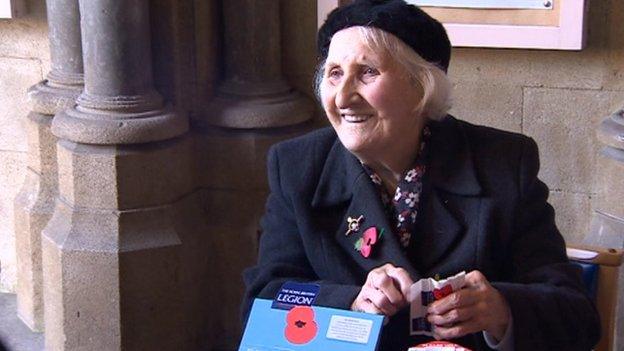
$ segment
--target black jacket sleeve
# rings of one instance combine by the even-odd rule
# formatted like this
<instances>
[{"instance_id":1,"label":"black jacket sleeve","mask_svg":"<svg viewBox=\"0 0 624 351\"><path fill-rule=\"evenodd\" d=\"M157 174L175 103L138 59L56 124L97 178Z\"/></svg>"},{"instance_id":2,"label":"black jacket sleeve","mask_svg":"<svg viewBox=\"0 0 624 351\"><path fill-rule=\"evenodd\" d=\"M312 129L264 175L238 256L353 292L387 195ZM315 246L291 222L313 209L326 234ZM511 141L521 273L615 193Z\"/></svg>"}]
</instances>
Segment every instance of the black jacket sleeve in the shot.
<instances>
[{"instance_id":1,"label":"black jacket sleeve","mask_svg":"<svg viewBox=\"0 0 624 351\"><path fill-rule=\"evenodd\" d=\"M554 224L554 212L551 206L547 203L548 189L537 177L539 166L537 146L532 139L526 138L520 162L519 175L519 185L520 201L517 209L514 234L511 241L512 267L511 282L492 283L506 298L510 306L514 322L514 336L515 350L590 350L597 342L600 334L599 327L599 318L593 303L589 299L581 282L579 269L568 262L565 252L565 242Z\"/></svg>"}]
</instances>

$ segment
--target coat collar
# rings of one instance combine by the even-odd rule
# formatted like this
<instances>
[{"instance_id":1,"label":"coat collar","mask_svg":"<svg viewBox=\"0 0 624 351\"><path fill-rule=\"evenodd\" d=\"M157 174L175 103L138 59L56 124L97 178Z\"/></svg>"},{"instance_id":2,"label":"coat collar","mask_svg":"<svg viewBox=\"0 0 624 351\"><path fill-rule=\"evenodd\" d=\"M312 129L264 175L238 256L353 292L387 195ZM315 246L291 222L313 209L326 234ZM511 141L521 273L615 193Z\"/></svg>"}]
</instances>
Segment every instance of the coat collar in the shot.
<instances>
[{"instance_id":1,"label":"coat collar","mask_svg":"<svg viewBox=\"0 0 624 351\"><path fill-rule=\"evenodd\" d=\"M452 116L448 116L441 121L430 122L431 135L429 151L430 161L428 172L433 185L437 188L445 191L449 193L466 196L475 196L481 194L481 187L478 180L471 150L464 130L461 123Z\"/></svg>"},{"instance_id":2,"label":"coat collar","mask_svg":"<svg viewBox=\"0 0 624 351\"><path fill-rule=\"evenodd\" d=\"M354 186L359 176L365 173L358 159L345 148L336 136L336 140L329 152L318 183L312 202L312 207L330 207L349 200L352 196Z\"/></svg>"},{"instance_id":3,"label":"coat collar","mask_svg":"<svg viewBox=\"0 0 624 351\"><path fill-rule=\"evenodd\" d=\"M453 116L447 116L444 120L437 122L430 122L431 134L429 149L429 166L427 171L434 187L452 194L468 196L475 196L481 194L481 187L478 182L469 145L459 122ZM313 207L333 206L351 199L354 187L358 178L365 173L360 163L355 156L348 151L341 143L337 137L335 142L328 155L319 180L312 202Z\"/></svg>"}]
</instances>

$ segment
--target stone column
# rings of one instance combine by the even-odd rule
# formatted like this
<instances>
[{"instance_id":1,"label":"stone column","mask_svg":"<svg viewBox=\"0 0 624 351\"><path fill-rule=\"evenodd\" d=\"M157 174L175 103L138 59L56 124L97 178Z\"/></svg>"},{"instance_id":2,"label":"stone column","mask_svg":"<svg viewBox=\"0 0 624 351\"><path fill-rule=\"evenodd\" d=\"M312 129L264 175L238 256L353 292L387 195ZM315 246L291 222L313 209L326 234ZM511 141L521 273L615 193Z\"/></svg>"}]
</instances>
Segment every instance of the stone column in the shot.
<instances>
[{"instance_id":1,"label":"stone column","mask_svg":"<svg viewBox=\"0 0 624 351\"><path fill-rule=\"evenodd\" d=\"M83 51L83 58L85 62L85 87L83 93L79 96L76 107L58 115L52 127L55 135L61 138L83 143L112 145L117 144L140 143L164 140L183 134L188 128L187 120L176 115L169 106L164 106L162 97L154 90L152 77L148 6L145 0L120 1L116 0L80 1Z\"/></svg>"},{"instance_id":2,"label":"stone column","mask_svg":"<svg viewBox=\"0 0 624 351\"><path fill-rule=\"evenodd\" d=\"M216 98L206 112L209 119L208 123L216 126L247 129L279 127L297 124L311 119L314 111L314 105L310 99L291 88L282 75L281 56L280 11L278 0L229 0L223 2L225 78L218 89Z\"/></svg>"},{"instance_id":3,"label":"stone column","mask_svg":"<svg viewBox=\"0 0 624 351\"><path fill-rule=\"evenodd\" d=\"M203 201L207 217L211 219L208 225L215 245L211 255L215 261L212 278L219 283L219 302L212 312L222 328L215 345L218 350L235 350L240 339L240 322L238 311L243 293L241 271L255 262L259 219L263 212L267 194L266 167L266 154L270 146L282 140L303 134L313 128L312 123L301 123L312 119L314 112L313 100L297 91L286 81L282 65L281 25L292 30L308 30L312 39L316 22L292 24L281 20L280 0L228 0L222 2L223 34L221 57L223 62L223 78L217 85L213 99L196 120L202 128L195 128L199 174L203 190ZM308 2L281 2L285 9L304 9ZM200 85L210 86L215 77L205 74ZM314 44L312 40L298 45L313 52ZM208 47L197 54L206 53L212 46L207 43L200 43ZM314 60L310 61L309 72L314 69ZM206 72L212 72L211 67L204 66Z\"/></svg>"},{"instance_id":4,"label":"stone column","mask_svg":"<svg viewBox=\"0 0 624 351\"><path fill-rule=\"evenodd\" d=\"M44 230L42 239L45 312L45 342L47 350L152 350L189 349L185 316L193 317L181 308L192 286L188 261L202 262L189 246L202 247L193 236L202 226L192 222L202 215L192 212L197 208L191 171L191 144L185 134L188 128L187 119L174 111L153 88L151 62L148 0L79 0L80 5L85 87L75 107L57 114L52 123L52 131L59 139L57 145L59 192L53 216Z\"/></svg>"},{"instance_id":5,"label":"stone column","mask_svg":"<svg viewBox=\"0 0 624 351\"><path fill-rule=\"evenodd\" d=\"M624 172L624 108L605 119L598 128L597 135L599 140L603 145L598 158L596 170L596 188L597 194L590 226L590 232L587 238L586 242L591 245L610 248L624 248L624 206L622 201L624 197L624 184L621 179ZM618 311L616 317L614 350L620 350L624 341L624 305L623 301L624 283L624 269L620 269L619 283Z\"/></svg>"},{"instance_id":6,"label":"stone column","mask_svg":"<svg viewBox=\"0 0 624 351\"><path fill-rule=\"evenodd\" d=\"M41 255L41 232L52 215L54 207L54 200L58 191L56 152L56 139L49 130L53 114L73 106L83 87L83 72L78 4L78 0L48 0L46 4L49 29L50 49L52 69L44 80L29 89L28 94L33 107L24 124L28 138L28 158L26 179L15 201L15 208L17 268L17 312L22 321L34 331L41 331L43 327L43 301Z\"/></svg>"}]
</instances>

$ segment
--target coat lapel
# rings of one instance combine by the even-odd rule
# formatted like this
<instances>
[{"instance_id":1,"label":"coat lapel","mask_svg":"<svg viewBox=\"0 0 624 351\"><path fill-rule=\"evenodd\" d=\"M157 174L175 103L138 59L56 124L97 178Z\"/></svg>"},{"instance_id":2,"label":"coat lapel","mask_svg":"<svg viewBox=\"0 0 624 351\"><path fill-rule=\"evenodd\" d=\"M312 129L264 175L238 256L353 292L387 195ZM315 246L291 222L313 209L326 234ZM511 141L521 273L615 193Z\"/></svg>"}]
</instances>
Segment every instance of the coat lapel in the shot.
<instances>
[{"instance_id":1,"label":"coat lapel","mask_svg":"<svg viewBox=\"0 0 624 351\"><path fill-rule=\"evenodd\" d=\"M355 182L351 201L344 215L343 220L335 236L336 240L366 272L387 263L406 269L414 280L420 279L420 275L413 267L388 221L376 189L366 174L362 173ZM373 247L371 254L367 259L355 248L355 244L365 230L374 226L379 231L384 230L382 238ZM348 217L357 217L361 215L364 217L359 230L352 234L346 236Z\"/></svg>"},{"instance_id":2,"label":"coat lapel","mask_svg":"<svg viewBox=\"0 0 624 351\"><path fill-rule=\"evenodd\" d=\"M426 174L427 182L431 185L427 199L420 210L418 232L412 241L411 251L419 269L428 270L449 255L466 232L466 219L477 218L478 213L471 213L469 203L478 197L482 191L476 175L472 154L465 135L455 119L449 117L442 121L430 123L431 135L429 150L429 167Z\"/></svg>"},{"instance_id":3,"label":"coat lapel","mask_svg":"<svg viewBox=\"0 0 624 351\"><path fill-rule=\"evenodd\" d=\"M456 119L450 116L441 121L429 123L431 131L428 173L434 187L445 192L465 196L476 196L481 194L481 187L477 179L473 157L466 135Z\"/></svg>"},{"instance_id":4,"label":"coat lapel","mask_svg":"<svg viewBox=\"0 0 624 351\"><path fill-rule=\"evenodd\" d=\"M337 139L329 153L311 204L316 208L334 208L336 215L343 218L334 235L336 241L351 258L366 272L389 262L408 271L413 279L420 279L420 275L413 267L402 248L387 219L380 199L376 189L364 171L360 163ZM365 230L373 226L377 227L378 231L384 230L383 238L373 247L371 255L367 258L363 257L360 252L355 249L355 244ZM348 217L358 217L363 216L359 231L346 236Z\"/></svg>"},{"instance_id":5,"label":"coat lapel","mask_svg":"<svg viewBox=\"0 0 624 351\"><path fill-rule=\"evenodd\" d=\"M443 260L452 249L456 246L456 242L463 237L466 228L452 211L452 206L447 199L447 196L437 189L432 189L425 207L419 215L419 225L417 231L412 237L410 244L410 251L414 258L415 265L420 269L424 271L428 271L437 263Z\"/></svg>"}]
</instances>

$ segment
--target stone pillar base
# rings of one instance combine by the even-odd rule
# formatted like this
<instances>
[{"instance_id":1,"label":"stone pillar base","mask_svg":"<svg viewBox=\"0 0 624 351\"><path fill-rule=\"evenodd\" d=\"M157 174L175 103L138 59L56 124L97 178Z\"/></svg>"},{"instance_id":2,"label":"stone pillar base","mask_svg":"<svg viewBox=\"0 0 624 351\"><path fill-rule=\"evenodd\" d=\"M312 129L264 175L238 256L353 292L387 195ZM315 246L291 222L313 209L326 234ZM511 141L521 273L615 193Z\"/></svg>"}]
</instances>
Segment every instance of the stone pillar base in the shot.
<instances>
[{"instance_id":1,"label":"stone pillar base","mask_svg":"<svg viewBox=\"0 0 624 351\"><path fill-rule=\"evenodd\" d=\"M59 194L53 215L43 232L42 245L45 322L45 341L47 350L166 350L193 349L189 345L194 341L190 327L199 328L185 321L195 319L188 305L192 304L196 311L202 309L200 300L188 298L191 278L195 282L204 276L196 272L205 268L188 265L187 258L194 248L185 247L184 241L197 237L195 248L205 247L205 231L197 224L187 225L188 218L180 214L181 206L187 211L194 209L188 200L194 189L191 172L191 142L186 137L166 142L127 146L85 145L62 140L57 144L59 165ZM199 262L198 254L194 252L193 262Z\"/></svg>"},{"instance_id":2,"label":"stone pillar base","mask_svg":"<svg viewBox=\"0 0 624 351\"><path fill-rule=\"evenodd\" d=\"M256 97L228 95L223 94L216 97L211 104L209 108L205 113L209 118L210 124L222 127L246 129L280 127L298 124L307 121L311 119L314 112L314 105L312 101L304 95L296 91L292 91L284 94L261 96Z\"/></svg>"},{"instance_id":3,"label":"stone pillar base","mask_svg":"<svg viewBox=\"0 0 624 351\"><path fill-rule=\"evenodd\" d=\"M44 232L43 249L45 296L45 338L46 350L113 350L130 349L174 350L176 344L180 344L180 328L179 283L180 241L172 227L170 211L167 207L138 211L118 212L106 210L76 210L59 200L56 212Z\"/></svg>"},{"instance_id":4,"label":"stone pillar base","mask_svg":"<svg viewBox=\"0 0 624 351\"><path fill-rule=\"evenodd\" d=\"M188 120L179 115L169 106L159 110L136 113L121 113L93 110L78 106L61 112L55 116L52 126L53 133L60 138L82 143L106 145L145 143L169 139L182 134L188 130Z\"/></svg>"},{"instance_id":5,"label":"stone pillar base","mask_svg":"<svg viewBox=\"0 0 624 351\"><path fill-rule=\"evenodd\" d=\"M28 91L28 97L33 106L32 109L40 113L52 116L57 113L57 112L75 105L76 98L78 97L82 90L82 85L58 87L50 84L49 80L45 80L31 87Z\"/></svg>"}]
</instances>

